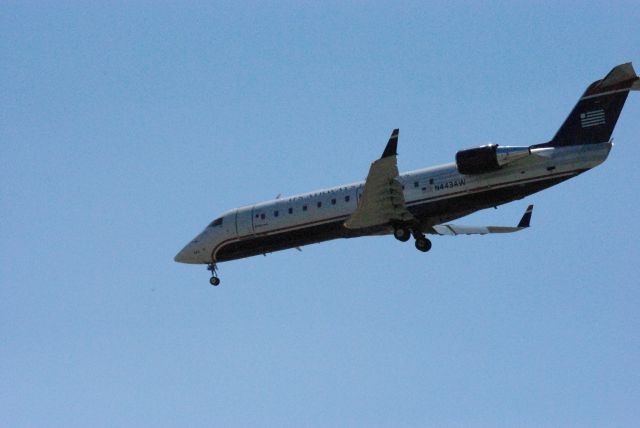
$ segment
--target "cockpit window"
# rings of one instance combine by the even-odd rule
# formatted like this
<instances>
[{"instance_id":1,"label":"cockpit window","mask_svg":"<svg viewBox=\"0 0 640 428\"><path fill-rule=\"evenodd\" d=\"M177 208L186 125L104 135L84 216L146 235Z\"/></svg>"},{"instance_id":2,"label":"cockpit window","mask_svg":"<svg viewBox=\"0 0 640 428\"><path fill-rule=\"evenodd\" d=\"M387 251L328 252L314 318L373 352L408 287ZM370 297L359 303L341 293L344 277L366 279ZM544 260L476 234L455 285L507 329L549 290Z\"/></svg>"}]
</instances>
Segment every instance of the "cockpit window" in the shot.
<instances>
[{"instance_id":1,"label":"cockpit window","mask_svg":"<svg viewBox=\"0 0 640 428\"><path fill-rule=\"evenodd\" d=\"M219 218L210 223L209 227L213 227L220 226L222 225L223 219L222 217Z\"/></svg>"}]
</instances>

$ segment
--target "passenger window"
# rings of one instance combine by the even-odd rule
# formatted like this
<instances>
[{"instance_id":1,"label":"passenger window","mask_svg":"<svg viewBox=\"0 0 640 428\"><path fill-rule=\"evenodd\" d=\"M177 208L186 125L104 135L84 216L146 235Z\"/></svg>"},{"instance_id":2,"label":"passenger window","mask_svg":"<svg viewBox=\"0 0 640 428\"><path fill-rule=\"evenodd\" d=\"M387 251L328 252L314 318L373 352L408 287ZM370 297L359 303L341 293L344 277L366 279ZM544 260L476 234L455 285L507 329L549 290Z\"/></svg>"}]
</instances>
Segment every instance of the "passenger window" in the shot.
<instances>
[{"instance_id":1,"label":"passenger window","mask_svg":"<svg viewBox=\"0 0 640 428\"><path fill-rule=\"evenodd\" d=\"M346 196L345 197L345 202L349 202L350 200L350 196L348 195Z\"/></svg>"},{"instance_id":2,"label":"passenger window","mask_svg":"<svg viewBox=\"0 0 640 428\"><path fill-rule=\"evenodd\" d=\"M261 219L264 220L266 216L265 215L263 212L260 216Z\"/></svg>"},{"instance_id":3,"label":"passenger window","mask_svg":"<svg viewBox=\"0 0 640 428\"><path fill-rule=\"evenodd\" d=\"M419 187L419 183L420 182L416 181L414 183L414 188L418 188Z\"/></svg>"},{"instance_id":4,"label":"passenger window","mask_svg":"<svg viewBox=\"0 0 640 428\"><path fill-rule=\"evenodd\" d=\"M278 217L279 215L279 211L277 210L275 211L274 212L274 217Z\"/></svg>"},{"instance_id":5,"label":"passenger window","mask_svg":"<svg viewBox=\"0 0 640 428\"><path fill-rule=\"evenodd\" d=\"M322 207L322 202L318 201L320 202L317 202L317 207L320 208Z\"/></svg>"},{"instance_id":6,"label":"passenger window","mask_svg":"<svg viewBox=\"0 0 640 428\"><path fill-rule=\"evenodd\" d=\"M291 214L293 213L293 208L288 208L288 213Z\"/></svg>"},{"instance_id":7,"label":"passenger window","mask_svg":"<svg viewBox=\"0 0 640 428\"><path fill-rule=\"evenodd\" d=\"M303 205L303 211L307 211L308 206L307 205Z\"/></svg>"},{"instance_id":8,"label":"passenger window","mask_svg":"<svg viewBox=\"0 0 640 428\"><path fill-rule=\"evenodd\" d=\"M429 184L432 185L433 185L434 181L434 179L432 178L429 179Z\"/></svg>"},{"instance_id":9,"label":"passenger window","mask_svg":"<svg viewBox=\"0 0 640 428\"><path fill-rule=\"evenodd\" d=\"M336 204L336 199L334 198L332 199L331 200L331 204L334 205Z\"/></svg>"}]
</instances>

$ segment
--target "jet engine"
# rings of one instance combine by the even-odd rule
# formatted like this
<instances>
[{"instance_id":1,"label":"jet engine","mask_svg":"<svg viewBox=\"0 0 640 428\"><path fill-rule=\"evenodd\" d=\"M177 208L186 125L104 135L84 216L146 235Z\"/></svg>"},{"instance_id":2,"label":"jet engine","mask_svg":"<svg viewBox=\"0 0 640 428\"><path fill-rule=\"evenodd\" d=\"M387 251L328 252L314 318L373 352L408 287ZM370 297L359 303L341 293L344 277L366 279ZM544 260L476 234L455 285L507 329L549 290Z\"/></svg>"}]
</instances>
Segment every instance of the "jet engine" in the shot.
<instances>
[{"instance_id":1,"label":"jet engine","mask_svg":"<svg viewBox=\"0 0 640 428\"><path fill-rule=\"evenodd\" d=\"M479 174L495 171L499 169L506 164L525 157L531 154L529 147L507 146L500 147L498 144L490 144L475 148L458 151L456 154L456 163L458 171L462 174L470 175Z\"/></svg>"}]
</instances>

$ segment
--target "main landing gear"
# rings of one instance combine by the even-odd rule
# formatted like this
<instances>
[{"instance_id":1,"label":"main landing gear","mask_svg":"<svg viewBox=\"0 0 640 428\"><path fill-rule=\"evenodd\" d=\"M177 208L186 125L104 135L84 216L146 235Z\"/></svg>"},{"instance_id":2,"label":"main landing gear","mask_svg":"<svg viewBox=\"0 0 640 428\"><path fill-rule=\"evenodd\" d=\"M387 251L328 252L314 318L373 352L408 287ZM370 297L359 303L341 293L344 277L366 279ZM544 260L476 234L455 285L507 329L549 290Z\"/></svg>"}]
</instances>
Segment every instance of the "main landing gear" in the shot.
<instances>
[{"instance_id":1,"label":"main landing gear","mask_svg":"<svg viewBox=\"0 0 640 428\"><path fill-rule=\"evenodd\" d=\"M207 268L211 273L211 277L209 281L212 286L217 286L220 284L220 280L217 275L217 267L215 263L210 263Z\"/></svg>"},{"instance_id":2,"label":"main landing gear","mask_svg":"<svg viewBox=\"0 0 640 428\"><path fill-rule=\"evenodd\" d=\"M404 227L399 227L395 229L394 230L394 237L398 240L402 242L405 242L409 240L411 236L410 230L408 228Z\"/></svg>"},{"instance_id":3,"label":"main landing gear","mask_svg":"<svg viewBox=\"0 0 640 428\"><path fill-rule=\"evenodd\" d=\"M422 252L427 252L431 249L432 245L431 241L428 239L422 234L420 236L416 237L415 242L415 248Z\"/></svg>"},{"instance_id":4,"label":"main landing gear","mask_svg":"<svg viewBox=\"0 0 640 428\"><path fill-rule=\"evenodd\" d=\"M413 233L415 240L415 248L422 252L427 252L431 249L432 245L430 240L426 238L424 234L420 230L418 225L410 230L407 226L399 226L394 229L394 237L401 242L405 242L409 240Z\"/></svg>"}]
</instances>

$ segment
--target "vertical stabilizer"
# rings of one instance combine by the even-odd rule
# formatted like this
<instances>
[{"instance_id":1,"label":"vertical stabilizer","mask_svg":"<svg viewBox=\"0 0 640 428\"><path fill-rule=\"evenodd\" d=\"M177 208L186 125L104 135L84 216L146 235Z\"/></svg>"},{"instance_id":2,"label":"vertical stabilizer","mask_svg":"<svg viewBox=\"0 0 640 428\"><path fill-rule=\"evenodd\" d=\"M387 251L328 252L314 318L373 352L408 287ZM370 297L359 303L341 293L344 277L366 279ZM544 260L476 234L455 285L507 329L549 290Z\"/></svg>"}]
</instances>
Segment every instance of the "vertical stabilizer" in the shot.
<instances>
[{"instance_id":1,"label":"vertical stabilizer","mask_svg":"<svg viewBox=\"0 0 640 428\"><path fill-rule=\"evenodd\" d=\"M626 63L615 67L602 79L592 83L587 89L554 137L546 146L558 146L601 143L609 141L612 133L630 90L640 90L640 79L636 74L631 63Z\"/></svg>"}]
</instances>

